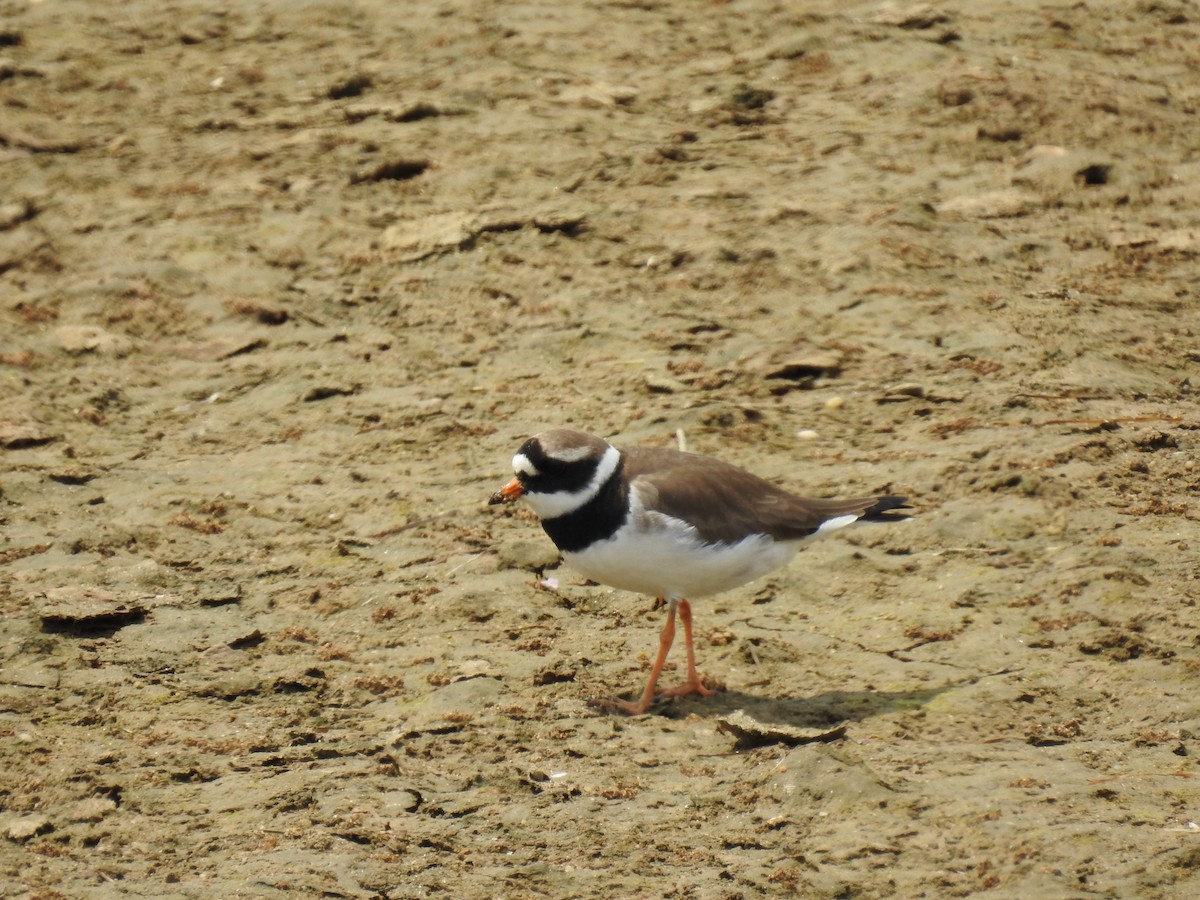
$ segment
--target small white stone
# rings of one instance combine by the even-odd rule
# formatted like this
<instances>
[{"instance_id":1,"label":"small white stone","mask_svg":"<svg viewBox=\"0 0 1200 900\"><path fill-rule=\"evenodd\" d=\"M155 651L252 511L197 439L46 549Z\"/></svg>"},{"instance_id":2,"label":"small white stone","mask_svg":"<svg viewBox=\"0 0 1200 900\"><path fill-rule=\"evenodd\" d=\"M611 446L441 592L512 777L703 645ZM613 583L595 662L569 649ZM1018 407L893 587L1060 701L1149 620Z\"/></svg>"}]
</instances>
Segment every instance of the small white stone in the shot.
<instances>
[{"instance_id":1,"label":"small white stone","mask_svg":"<svg viewBox=\"0 0 1200 900\"><path fill-rule=\"evenodd\" d=\"M827 399L825 403L826 410L839 410L844 406L845 402L844 398L835 395Z\"/></svg>"},{"instance_id":2,"label":"small white stone","mask_svg":"<svg viewBox=\"0 0 1200 900\"><path fill-rule=\"evenodd\" d=\"M816 431L811 429L804 429L796 432L796 438L803 440L814 440L818 438L820 434Z\"/></svg>"}]
</instances>

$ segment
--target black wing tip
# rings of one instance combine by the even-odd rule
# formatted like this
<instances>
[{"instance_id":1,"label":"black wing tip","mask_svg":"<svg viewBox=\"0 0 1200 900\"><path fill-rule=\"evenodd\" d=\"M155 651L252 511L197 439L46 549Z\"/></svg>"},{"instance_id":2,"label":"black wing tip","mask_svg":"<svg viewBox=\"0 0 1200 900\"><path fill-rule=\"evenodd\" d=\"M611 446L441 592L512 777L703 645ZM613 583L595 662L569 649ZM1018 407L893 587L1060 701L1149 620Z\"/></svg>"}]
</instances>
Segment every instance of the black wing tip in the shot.
<instances>
[{"instance_id":1,"label":"black wing tip","mask_svg":"<svg viewBox=\"0 0 1200 900\"><path fill-rule=\"evenodd\" d=\"M888 522L901 521L911 518L911 513L904 511L910 508L907 498L898 496L888 496L879 498L863 512L860 521L873 521Z\"/></svg>"}]
</instances>

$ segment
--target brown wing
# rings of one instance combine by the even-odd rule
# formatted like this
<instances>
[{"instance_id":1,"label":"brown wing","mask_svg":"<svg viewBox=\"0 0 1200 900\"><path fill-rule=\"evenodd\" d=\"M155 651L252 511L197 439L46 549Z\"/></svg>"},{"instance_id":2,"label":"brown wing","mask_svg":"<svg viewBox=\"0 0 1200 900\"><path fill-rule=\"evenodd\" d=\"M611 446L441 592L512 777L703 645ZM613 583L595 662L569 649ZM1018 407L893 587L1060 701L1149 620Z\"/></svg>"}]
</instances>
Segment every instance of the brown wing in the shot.
<instances>
[{"instance_id":1,"label":"brown wing","mask_svg":"<svg viewBox=\"0 0 1200 900\"><path fill-rule=\"evenodd\" d=\"M812 499L800 497L733 465L712 458L655 448L632 448L624 452L625 472L644 501L662 512L692 523L703 540L710 543L735 543L752 534L767 534L777 540L796 540L812 535L825 521L850 514L862 518L894 518L883 513L905 506L903 498Z\"/></svg>"}]
</instances>

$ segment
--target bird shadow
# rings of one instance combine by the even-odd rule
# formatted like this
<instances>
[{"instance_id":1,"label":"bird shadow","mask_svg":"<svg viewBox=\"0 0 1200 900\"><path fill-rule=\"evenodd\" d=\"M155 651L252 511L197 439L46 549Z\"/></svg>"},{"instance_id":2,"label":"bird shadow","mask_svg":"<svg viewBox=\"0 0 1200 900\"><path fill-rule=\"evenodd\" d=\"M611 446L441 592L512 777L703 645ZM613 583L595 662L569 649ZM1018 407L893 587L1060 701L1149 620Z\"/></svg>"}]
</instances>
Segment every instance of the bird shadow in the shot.
<instances>
[{"instance_id":1,"label":"bird shadow","mask_svg":"<svg viewBox=\"0 0 1200 900\"><path fill-rule=\"evenodd\" d=\"M649 713L672 719L681 719L693 714L720 720L741 712L761 726L812 730L819 737L822 729L834 738L844 725L882 714L921 709L946 692L974 683L984 676L972 676L936 687L903 691L830 691L809 696L785 697L768 697L737 690L722 691L706 698L692 696L671 700L658 700Z\"/></svg>"}]
</instances>

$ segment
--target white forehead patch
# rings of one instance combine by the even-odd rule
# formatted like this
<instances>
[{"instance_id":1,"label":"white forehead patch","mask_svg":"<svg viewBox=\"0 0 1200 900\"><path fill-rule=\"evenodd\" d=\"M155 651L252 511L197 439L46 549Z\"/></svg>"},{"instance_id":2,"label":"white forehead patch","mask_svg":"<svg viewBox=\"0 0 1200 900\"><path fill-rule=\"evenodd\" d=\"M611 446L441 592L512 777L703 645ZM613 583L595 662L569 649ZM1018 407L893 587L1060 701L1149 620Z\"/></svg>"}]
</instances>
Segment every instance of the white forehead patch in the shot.
<instances>
[{"instance_id":1,"label":"white forehead patch","mask_svg":"<svg viewBox=\"0 0 1200 900\"><path fill-rule=\"evenodd\" d=\"M541 473L537 468L524 453L518 453L513 457L512 466L515 474L523 474L529 477L538 477Z\"/></svg>"}]
</instances>

